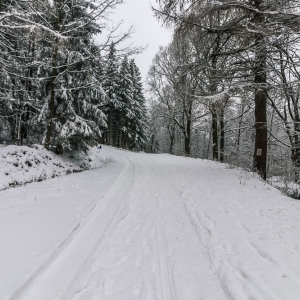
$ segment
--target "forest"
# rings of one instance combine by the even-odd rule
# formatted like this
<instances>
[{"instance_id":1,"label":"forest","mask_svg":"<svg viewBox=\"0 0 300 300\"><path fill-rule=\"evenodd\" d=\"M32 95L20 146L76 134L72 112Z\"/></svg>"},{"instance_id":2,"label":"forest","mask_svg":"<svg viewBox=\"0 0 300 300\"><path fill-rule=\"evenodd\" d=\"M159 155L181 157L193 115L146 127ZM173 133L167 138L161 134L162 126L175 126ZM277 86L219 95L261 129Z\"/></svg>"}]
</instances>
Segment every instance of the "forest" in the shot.
<instances>
[{"instance_id":1,"label":"forest","mask_svg":"<svg viewBox=\"0 0 300 300\"><path fill-rule=\"evenodd\" d=\"M95 1L81 0L0 0L0 132L2 141L19 145L41 144L48 150L52 150L59 154L67 148L84 151L99 142L132 149L139 149L146 144L146 109L140 72L134 60L129 56L139 50L128 47L117 51L118 44L130 36L130 30L122 34L116 34L117 27L111 28L107 21L117 5L121 4L122 0L99 0ZM102 43L95 43L95 37L105 33Z\"/></svg>"},{"instance_id":2,"label":"forest","mask_svg":"<svg viewBox=\"0 0 300 300\"><path fill-rule=\"evenodd\" d=\"M133 58L141 49L121 46L123 41L130 37L130 31L117 35L118 25L111 29L108 21L111 14L123 0L22 0L0 0L0 7L0 73L0 141L20 145L40 144L58 154L69 148L87 151L88 147L100 143L133 150L142 150L152 153L167 153L228 163L258 173L263 180L277 175L298 183L300 176L300 116L299 99L300 95L299 42L299 1L265 0L216 1L194 0L157 0L152 10L159 23L173 30L172 42L166 46L162 46L153 59L144 88L140 71ZM102 43L97 43L95 37L101 35L105 36Z\"/></svg>"},{"instance_id":3,"label":"forest","mask_svg":"<svg viewBox=\"0 0 300 300\"><path fill-rule=\"evenodd\" d=\"M300 89L299 81L300 77L299 58L300 1L264 0L216 1L194 0L157 0L157 5L153 9L157 18L166 26L173 28L173 40L168 46L159 48L149 72L148 81L150 93L150 117L149 134L151 151L158 151L224 162L258 172L263 180L272 176L282 176L295 182L299 181L300 171L300 109L299 105Z\"/></svg>"}]
</instances>

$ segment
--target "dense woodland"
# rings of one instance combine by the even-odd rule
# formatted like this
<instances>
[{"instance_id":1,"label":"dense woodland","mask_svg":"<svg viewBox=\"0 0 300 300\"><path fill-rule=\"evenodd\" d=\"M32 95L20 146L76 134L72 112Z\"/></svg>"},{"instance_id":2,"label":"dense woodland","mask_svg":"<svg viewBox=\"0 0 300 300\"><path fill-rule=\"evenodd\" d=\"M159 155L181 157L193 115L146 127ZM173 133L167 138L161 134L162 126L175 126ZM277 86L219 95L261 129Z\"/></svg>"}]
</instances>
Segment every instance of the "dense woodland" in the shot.
<instances>
[{"instance_id":1,"label":"dense woodland","mask_svg":"<svg viewBox=\"0 0 300 300\"><path fill-rule=\"evenodd\" d=\"M300 83L299 55L300 1L266 0L209 1L201 0L158 0L153 10L157 18L163 25L173 28L173 40L168 46L160 48L154 59L147 78L147 107L140 72L130 55L137 52L132 49L121 49L120 43L130 36L130 32L116 36L117 27L109 29L107 21L117 5L121 4L123 0L0 0L0 138L18 145L42 144L47 149L61 153L66 148L84 150L98 142L133 150L145 150L152 153L161 152L216 160L240 166L257 172L264 178L279 175L297 182L300 176ZM95 42L95 38L104 32L108 32L105 41L101 44Z\"/></svg>"},{"instance_id":2,"label":"dense woodland","mask_svg":"<svg viewBox=\"0 0 300 300\"><path fill-rule=\"evenodd\" d=\"M36 143L44 145L46 149L62 153L63 149L70 148L84 151L97 142L104 142L115 146L140 149L146 144L146 111L140 72L134 61L127 56L135 51L128 48L118 52L117 47L121 41L130 36L130 32L120 35L115 34L116 28L110 29L106 22L117 5L121 4L122 0L13 0L0 0L0 131L1 137L17 145L29 145ZM97 44L94 39L105 31L107 36L102 44Z\"/></svg>"},{"instance_id":3,"label":"dense woodland","mask_svg":"<svg viewBox=\"0 0 300 300\"><path fill-rule=\"evenodd\" d=\"M157 18L165 25L174 29L173 39L170 45L161 48L155 57L148 76L148 83L150 91L150 104L149 147L150 151L160 151L175 154L216 160L244 167L258 172L263 179L271 176L282 175L295 181L299 181L300 161L300 109L299 105L300 95L300 63L299 59L300 1L266 0L209 1L201 0L157 0L157 5L154 9Z\"/></svg>"}]
</instances>

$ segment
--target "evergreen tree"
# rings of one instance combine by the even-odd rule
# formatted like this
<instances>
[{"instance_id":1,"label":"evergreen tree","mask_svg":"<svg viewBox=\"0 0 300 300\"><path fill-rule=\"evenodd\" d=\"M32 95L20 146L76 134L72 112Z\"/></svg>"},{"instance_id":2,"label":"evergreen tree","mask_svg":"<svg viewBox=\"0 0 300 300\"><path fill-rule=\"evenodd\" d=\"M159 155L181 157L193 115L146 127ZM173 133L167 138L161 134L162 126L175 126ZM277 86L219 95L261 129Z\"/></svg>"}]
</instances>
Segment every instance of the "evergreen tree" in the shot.
<instances>
[{"instance_id":1,"label":"evergreen tree","mask_svg":"<svg viewBox=\"0 0 300 300\"><path fill-rule=\"evenodd\" d=\"M144 146L146 142L146 130L147 132L146 118L147 110L146 112L145 98L143 93L143 89L141 76L140 72L133 59L130 62L130 69L133 87L133 100L132 109L134 117L131 121L131 125L129 129L131 133L131 137L129 140L129 148L140 148Z\"/></svg>"},{"instance_id":2,"label":"evergreen tree","mask_svg":"<svg viewBox=\"0 0 300 300\"><path fill-rule=\"evenodd\" d=\"M131 131L131 125L134 118L134 98L133 100L134 92L133 79L131 75L129 62L127 56L125 56L121 64L120 71L120 96L121 108L119 116L119 147L127 146L130 139L134 138Z\"/></svg>"},{"instance_id":3,"label":"evergreen tree","mask_svg":"<svg viewBox=\"0 0 300 300\"><path fill-rule=\"evenodd\" d=\"M106 113L108 121L108 130L106 136L105 134L105 139L109 145L117 145L118 127L117 121L121 105L119 92L120 86L120 78L118 61L116 53L116 49L114 43L111 43L107 57L106 62L106 68L104 74L103 88L105 92L106 96L104 112Z\"/></svg>"},{"instance_id":4,"label":"evergreen tree","mask_svg":"<svg viewBox=\"0 0 300 300\"><path fill-rule=\"evenodd\" d=\"M26 89L26 80L24 80L26 73L26 54L28 45L25 38L29 32L26 27L24 21L20 21L17 16L22 15L26 16L28 11L26 8L25 3L12 0L1 0L0 3L0 85L0 131L4 129L10 128L11 135L14 141L20 140L20 132L22 128L21 120L24 118L24 108L28 102L28 95Z\"/></svg>"},{"instance_id":5,"label":"evergreen tree","mask_svg":"<svg viewBox=\"0 0 300 300\"><path fill-rule=\"evenodd\" d=\"M54 0L50 1L38 0L32 1L0 0L0 134L3 130L10 129L12 137L15 143L22 144L25 138L27 143L41 143L48 149L56 147L56 151L60 153L65 146L84 150L102 135L99 129L106 129L107 114L110 135L104 134L111 144L119 144L119 133L127 131L120 125L122 120L130 115L128 99L121 93L120 85L124 80L120 78L118 61L114 44L112 42L107 59L100 56L100 52L107 47L108 43L98 47L93 40L94 36L100 33L106 25L102 22L107 16L123 0L112 0L108 2L103 0L90 1L86 0ZM126 73L130 74L128 67Z\"/></svg>"},{"instance_id":6,"label":"evergreen tree","mask_svg":"<svg viewBox=\"0 0 300 300\"><path fill-rule=\"evenodd\" d=\"M88 145L94 144L94 139L98 139L101 135L98 125L103 123L104 115L95 102L95 96L100 102L102 89L98 88L99 84L94 67L95 58L99 49L93 44L93 35L101 33L101 27L95 20L95 15L100 8L95 4L85 0L64 1L63 6L60 0L56 0L51 3L45 4L47 11L42 17L47 21L47 25L51 24L51 31L44 33L44 37L39 46L37 56L40 60L38 73L45 79L42 97L42 107L39 115L36 119L37 127L44 128L43 137L43 143L47 149L55 145L59 154L63 147L74 147L78 149L86 150Z\"/></svg>"}]
</instances>

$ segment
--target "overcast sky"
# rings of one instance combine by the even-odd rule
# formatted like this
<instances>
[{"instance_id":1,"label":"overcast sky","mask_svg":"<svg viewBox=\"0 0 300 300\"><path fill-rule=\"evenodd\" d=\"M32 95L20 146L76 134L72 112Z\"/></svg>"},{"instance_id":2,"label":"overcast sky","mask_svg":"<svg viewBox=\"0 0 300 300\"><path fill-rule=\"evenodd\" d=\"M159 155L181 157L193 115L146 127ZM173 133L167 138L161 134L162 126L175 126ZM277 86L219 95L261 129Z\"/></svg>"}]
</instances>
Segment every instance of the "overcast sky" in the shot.
<instances>
[{"instance_id":1,"label":"overcast sky","mask_svg":"<svg viewBox=\"0 0 300 300\"><path fill-rule=\"evenodd\" d=\"M145 80L148 69L152 61L160 46L166 46L171 40L171 30L164 29L153 15L151 8L151 3L155 5L155 0L124 0L125 3L119 6L111 17L115 26L123 19L122 32L126 31L131 25L134 25L135 31L132 35L131 42L133 42L135 46L149 46L144 51L144 52L136 56L136 62L141 71L144 80Z\"/></svg>"}]
</instances>

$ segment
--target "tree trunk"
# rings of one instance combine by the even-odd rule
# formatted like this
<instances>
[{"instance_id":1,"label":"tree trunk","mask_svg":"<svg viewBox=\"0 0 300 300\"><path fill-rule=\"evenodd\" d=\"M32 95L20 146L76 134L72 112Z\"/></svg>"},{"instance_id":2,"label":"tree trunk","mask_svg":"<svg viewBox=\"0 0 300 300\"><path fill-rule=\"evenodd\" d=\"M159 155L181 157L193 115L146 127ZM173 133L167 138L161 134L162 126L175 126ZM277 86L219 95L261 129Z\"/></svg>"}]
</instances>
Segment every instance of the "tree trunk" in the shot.
<instances>
[{"instance_id":1,"label":"tree trunk","mask_svg":"<svg viewBox=\"0 0 300 300\"><path fill-rule=\"evenodd\" d=\"M170 154L173 154L174 142L174 138L175 140L174 136L170 136L170 149L169 150Z\"/></svg>"},{"instance_id":2,"label":"tree trunk","mask_svg":"<svg viewBox=\"0 0 300 300\"><path fill-rule=\"evenodd\" d=\"M109 115L108 130L108 144L111 145L112 145L112 113L113 109L114 108L110 107Z\"/></svg>"},{"instance_id":3,"label":"tree trunk","mask_svg":"<svg viewBox=\"0 0 300 300\"><path fill-rule=\"evenodd\" d=\"M296 114L295 116L294 127L294 134L293 139L294 141L292 151L292 159L294 167L295 182L298 183L300 179L300 141L299 137L300 131L300 126L299 121L300 123L299 115Z\"/></svg>"},{"instance_id":4,"label":"tree trunk","mask_svg":"<svg viewBox=\"0 0 300 300\"><path fill-rule=\"evenodd\" d=\"M264 180L266 180L267 164L267 114L266 115L267 107L266 67L267 56L266 41L263 33L256 33L256 38L255 36L256 44L255 54L254 83L256 84L255 97L255 129L256 133L255 137L254 160L253 164L254 168ZM253 19L254 26L258 28L262 26L260 25L265 22L264 15L259 13L256 13ZM254 0L254 8L260 11L264 1L258 0Z\"/></svg>"},{"instance_id":5,"label":"tree trunk","mask_svg":"<svg viewBox=\"0 0 300 300\"><path fill-rule=\"evenodd\" d=\"M62 144L58 143L56 146L55 153L59 155L63 154L63 148Z\"/></svg>"},{"instance_id":6,"label":"tree trunk","mask_svg":"<svg viewBox=\"0 0 300 300\"><path fill-rule=\"evenodd\" d=\"M23 145L23 140L28 138L28 122L30 118L30 110L29 105L25 104L22 110L21 118L20 139L20 145ZM27 78L25 86L27 92L30 97L32 97L32 87L33 69L30 65L26 73ZM28 58L33 56L34 51L35 47L35 36L33 35L30 39L28 47Z\"/></svg>"},{"instance_id":7,"label":"tree trunk","mask_svg":"<svg viewBox=\"0 0 300 300\"><path fill-rule=\"evenodd\" d=\"M56 63L58 50L57 47L58 42L56 39L56 44L53 51L52 72L51 76L50 91L50 98L48 104L48 108L49 112L47 125L46 132L46 136L44 145L47 150L51 149L50 148L52 133L55 104L55 88L56 84L55 83L57 76L58 70L57 72Z\"/></svg>"},{"instance_id":8,"label":"tree trunk","mask_svg":"<svg viewBox=\"0 0 300 300\"><path fill-rule=\"evenodd\" d=\"M174 151L174 143L175 139L174 132L174 127L173 125L171 129L169 128L170 145L170 146L169 150L170 154L175 154L173 153Z\"/></svg>"},{"instance_id":9,"label":"tree trunk","mask_svg":"<svg viewBox=\"0 0 300 300\"><path fill-rule=\"evenodd\" d=\"M190 156L190 138L189 136L185 136L185 156Z\"/></svg>"},{"instance_id":10,"label":"tree trunk","mask_svg":"<svg viewBox=\"0 0 300 300\"><path fill-rule=\"evenodd\" d=\"M51 82L51 92L50 99L48 105L49 113L48 118L48 122L46 132L46 137L44 146L48 151L50 148L51 140L53 124L54 111L55 105L55 84L56 72L54 67L52 71Z\"/></svg>"},{"instance_id":11,"label":"tree trunk","mask_svg":"<svg viewBox=\"0 0 300 300\"><path fill-rule=\"evenodd\" d=\"M255 140L254 163L254 168L260 175L266 181L267 153L267 113L266 115L267 107L267 100L266 77L266 57L267 57L265 41L262 34L258 34L256 39L257 43L256 56L255 80L254 81L258 86L255 92L255 127L256 133Z\"/></svg>"},{"instance_id":12,"label":"tree trunk","mask_svg":"<svg viewBox=\"0 0 300 300\"><path fill-rule=\"evenodd\" d=\"M151 154L153 150L154 136L155 138L154 134L151 136L150 142L151 140L150 145L149 153L150 152Z\"/></svg>"},{"instance_id":13,"label":"tree trunk","mask_svg":"<svg viewBox=\"0 0 300 300\"><path fill-rule=\"evenodd\" d=\"M236 152L239 159L240 140L241 136L241 130L243 118L244 110L244 106L242 106L241 115L238 125L238 130L237 137L235 145L236 145Z\"/></svg>"},{"instance_id":14,"label":"tree trunk","mask_svg":"<svg viewBox=\"0 0 300 300\"><path fill-rule=\"evenodd\" d=\"M52 63L52 70L50 86L50 98L48 104L49 113L46 131L46 136L44 145L47 150L51 149L50 148L52 134L55 103L55 93L56 81L58 74L57 65L58 47L59 43L59 39L55 37L54 41ZM58 16L54 28L57 32L58 31L60 30L61 18L61 5L60 0L57 4L58 12Z\"/></svg>"},{"instance_id":15,"label":"tree trunk","mask_svg":"<svg viewBox=\"0 0 300 300\"><path fill-rule=\"evenodd\" d=\"M273 131L273 127L274 119L275 110L273 109L272 111L270 123L269 129L268 140L268 153L271 153L272 136L271 135ZM270 171L270 169L272 165L272 158L269 154L267 161L267 175Z\"/></svg>"},{"instance_id":16,"label":"tree trunk","mask_svg":"<svg viewBox=\"0 0 300 300\"><path fill-rule=\"evenodd\" d=\"M174 150L175 134L175 127L174 123L170 125L167 126L170 139L170 145L169 152L170 154L174 154Z\"/></svg>"},{"instance_id":17,"label":"tree trunk","mask_svg":"<svg viewBox=\"0 0 300 300\"><path fill-rule=\"evenodd\" d=\"M122 136L122 129L120 129L119 132L119 148L123 148L123 144L121 143L123 143Z\"/></svg>"},{"instance_id":18,"label":"tree trunk","mask_svg":"<svg viewBox=\"0 0 300 300\"><path fill-rule=\"evenodd\" d=\"M213 146L212 144L213 152L213 160L217 160L218 162L218 119L216 105L214 104L212 104L212 132Z\"/></svg>"},{"instance_id":19,"label":"tree trunk","mask_svg":"<svg viewBox=\"0 0 300 300\"><path fill-rule=\"evenodd\" d=\"M123 117L123 113L121 112L118 114L119 118L119 122L118 127L116 131L118 136L113 139L117 141L113 144L120 146L118 147L123 148L124 144L123 137L123 121L124 123Z\"/></svg>"},{"instance_id":20,"label":"tree trunk","mask_svg":"<svg viewBox=\"0 0 300 300\"><path fill-rule=\"evenodd\" d=\"M185 141L184 139L185 147L185 156L190 156L191 145L191 105L189 105L189 109L187 114L186 115L186 131L184 133Z\"/></svg>"},{"instance_id":21,"label":"tree trunk","mask_svg":"<svg viewBox=\"0 0 300 300\"><path fill-rule=\"evenodd\" d=\"M220 112L220 162L224 162L224 157L225 143L225 139L224 116L224 110L223 108Z\"/></svg>"}]
</instances>

